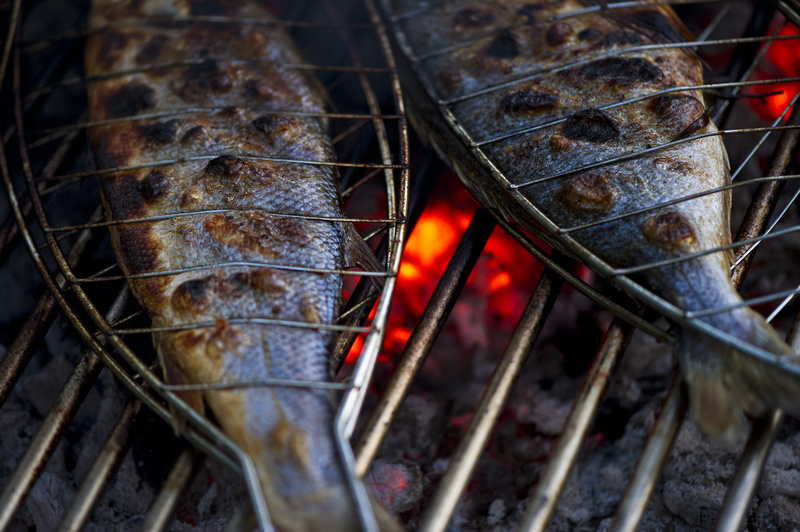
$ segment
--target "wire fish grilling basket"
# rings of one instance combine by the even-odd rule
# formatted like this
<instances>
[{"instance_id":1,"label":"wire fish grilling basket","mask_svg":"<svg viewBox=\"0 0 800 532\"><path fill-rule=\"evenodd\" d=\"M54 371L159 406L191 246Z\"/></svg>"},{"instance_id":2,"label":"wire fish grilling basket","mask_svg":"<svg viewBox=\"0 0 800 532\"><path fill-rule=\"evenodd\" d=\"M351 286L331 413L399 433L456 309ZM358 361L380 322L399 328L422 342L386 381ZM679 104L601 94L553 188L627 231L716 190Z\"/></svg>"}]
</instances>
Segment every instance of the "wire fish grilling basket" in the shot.
<instances>
[{"instance_id":1,"label":"wire fish grilling basket","mask_svg":"<svg viewBox=\"0 0 800 532\"><path fill-rule=\"evenodd\" d=\"M569 236L579 228L558 226L517 190L530 184L505 176L486 146L529 132L522 126L519 130L492 132L471 129L458 105L548 74L550 67L491 69L492 83L464 81L464 94L444 97L440 88L449 82L429 65L442 65L463 50L482 46L500 57L512 47L511 29L525 42L526 26L536 23L538 31L597 12L656 5L674 5L698 38L672 45L690 49L706 63L706 82L696 87L681 87L677 90L703 89L713 102L709 112L727 146L731 161L733 204L741 207L732 221L741 225L731 246L736 258L730 274L740 286L757 250L785 248L795 250L797 177L794 173L797 124L791 110L796 101L797 69L778 66L783 50L796 45L797 4L790 2L702 2L668 1L584 2L586 8L545 20L538 16L542 8L564 4L557 2L523 4L498 3L382 2L382 8L391 32L412 119L430 140L444 159L449 159L464 181L483 179L487 187L516 198L541 229L534 240L506 216L488 192L483 198L499 224L559 276L618 316L607 335L522 516L522 530L545 530L609 382L609 375L627 341L631 324L664 341L674 343L673 333L633 306L572 274L559 255L546 252L541 240L586 263L616 287L684 327L696 329L782 370L798 374L795 357L781 358L754 345L746 344L707 324L701 316L730 311L729 306L693 313L652 293L632 278L632 274L663 264L648 264L631 268L612 267ZM455 452L420 521L423 530L444 530L456 510L534 340L561 284L549 275L544 275ZM452 277L439 283L440 289L410 339L399 365L357 445L358 471L363 473L384 440L389 425L411 384L413 373L420 369L448 311L445 299L452 297ZM680 384L672 388L610 528L614 530L634 530L638 526L688 406ZM783 414L775 412L757 422L717 521L717 530L737 530L745 519L757 480ZM760 309L784 333L791 328L788 343L798 348L794 319L799 282L793 266L796 251L787 252L772 279L744 283L744 304ZM469 271L469 246L482 246L489 222L484 214L477 217L445 277ZM462 23L467 28L461 41L447 41L427 32L431 17L439 16L441 25ZM628 160L687 141L682 137L670 143L624 154L617 160L597 160L579 169L584 170ZM563 69L615 55L611 52L586 58L566 55L553 69ZM520 27L498 28L494 13L514 9ZM566 175L536 176L537 181L562 178ZM645 44L640 48L658 50L666 45ZM419 41L435 44L419 50ZM624 98L612 107L636 101ZM697 254L713 253L721 249L704 249ZM670 206L663 202L644 211ZM710 189L700 195L720 193L719 189ZM673 205L693 198L673 199ZM637 49L622 48L623 54Z\"/></svg>"},{"instance_id":2,"label":"wire fish grilling basket","mask_svg":"<svg viewBox=\"0 0 800 532\"><path fill-rule=\"evenodd\" d=\"M86 86L98 80L84 76L81 67L89 2L12 2L0 6L8 33L3 56L4 92L14 102L11 109L3 109L4 146L0 162L17 227L4 225L4 256L21 236L49 291L3 361L3 402L32 356L33 348L52 322L58 307L90 349L79 362L60 398L5 485L0 500L0 529L7 529L104 364L136 397L126 409L60 525L63 530L83 529L128 446L132 423L143 404L167 421L175 412L187 421L181 433L191 445L244 477L261 530L272 529L252 460L210 421L196 413L174 393L179 389L164 383L147 340L153 330L129 296L126 280L108 251L108 222L103 221L96 170L86 149L86 131L96 125L87 121ZM235 386L315 387L335 390L340 395L335 427L337 443L349 475L348 482L365 528L374 528L374 518L361 481L354 476L349 441L361 409L382 340L404 239L408 181L406 129L398 81L376 9L370 2L323 2L269 3L276 20L234 20L213 14L158 20L173 27L201 24L279 25L292 35L306 62L282 66L314 73L328 91L330 132L337 158L347 221L355 223L384 266L381 271L344 270L348 298L339 317L330 328L338 332L331 363L337 372L348 355L358 357L345 381L329 383L285 382L239 382ZM168 485L146 516L143 530L166 529L179 494L198 458L189 450L177 461ZM186 69L187 64L147 64L138 71ZM170 117L214 112L214 108L176 108ZM222 381L205 388L226 389L234 385ZM160 119L138 115L120 119L131 121ZM279 164L320 164L313 161L275 161ZM131 72L103 73L103 80ZM369 279L383 278L381 290ZM168 164L187 164L182 159Z\"/></svg>"}]
</instances>

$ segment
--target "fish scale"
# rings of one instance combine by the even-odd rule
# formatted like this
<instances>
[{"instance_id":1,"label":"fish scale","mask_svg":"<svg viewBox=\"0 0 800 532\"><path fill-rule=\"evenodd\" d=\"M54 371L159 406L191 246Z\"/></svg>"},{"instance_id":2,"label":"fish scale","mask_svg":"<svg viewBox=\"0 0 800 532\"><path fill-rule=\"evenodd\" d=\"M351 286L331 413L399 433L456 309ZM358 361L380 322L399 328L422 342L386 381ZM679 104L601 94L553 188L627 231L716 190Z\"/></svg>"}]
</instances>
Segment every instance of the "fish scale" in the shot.
<instances>
[{"instance_id":1,"label":"fish scale","mask_svg":"<svg viewBox=\"0 0 800 532\"><path fill-rule=\"evenodd\" d=\"M311 74L284 66L303 63L287 37L276 25L242 23L235 19L272 20L267 2L123 1L96 0L93 5L85 64L88 76L102 76L88 86L91 122L113 121L88 130L99 168L149 166L105 175L102 180L103 199L109 220L129 222L110 226L113 246L125 276L194 268L190 271L128 279L133 293L151 317L155 329L153 338L168 384L240 383L276 379L313 383L330 382L329 351L334 332L324 327L337 319L342 289L342 274L357 236L350 223L326 220L343 218L337 172L333 166L271 161L278 158L331 164L335 158L324 117L325 93ZM254 461L272 519L284 530L354 530L361 524L335 437L332 392L312 388L258 386L241 389L180 392L184 399L201 413L206 403L221 427ZM176 17L211 16L227 16L232 22L162 21ZM148 114L166 113L195 109L175 117L146 118ZM290 325L246 323L247 319L288 321ZM291 270L279 266L326 269L331 273ZM264 266L227 264L244 262L259 263Z\"/></svg>"},{"instance_id":2,"label":"fish scale","mask_svg":"<svg viewBox=\"0 0 800 532\"><path fill-rule=\"evenodd\" d=\"M686 312L719 311L697 318L731 336L774 355L794 354L760 315L746 307L720 310L743 305L729 278L732 255L730 246L730 191L718 190L731 183L727 155L716 128L708 119L702 92L691 88L702 85L702 65L690 50L667 45L691 38L669 7L656 5L622 9L594 1L558 0L528 3L499 0L434 3L406 0L392 2L402 47L410 62L401 64L413 124L444 158L450 160L464 183L487 208L541 235L540 215L560 231L544 235L549 243L569 249L574 241L613 268L634 268L632 278ZM776 406L800 415L796 394L800 384L797 375L740 352L689 327L677 325L678 357L689 391L693 418L708 435L729 441L745 429L745 414L757 416Z\"/></svg>"}]
</instances>

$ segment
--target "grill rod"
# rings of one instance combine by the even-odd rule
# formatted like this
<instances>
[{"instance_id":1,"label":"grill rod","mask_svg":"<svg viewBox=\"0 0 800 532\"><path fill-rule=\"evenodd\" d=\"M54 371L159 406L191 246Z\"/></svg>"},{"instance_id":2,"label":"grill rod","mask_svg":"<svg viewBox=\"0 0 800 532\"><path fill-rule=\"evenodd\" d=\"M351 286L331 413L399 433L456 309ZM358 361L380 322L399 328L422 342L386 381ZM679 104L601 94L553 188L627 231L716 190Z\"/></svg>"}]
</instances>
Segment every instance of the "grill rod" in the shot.
<instances>
[{"instance_id":1,"label":"grill rod","mask_svg":"<svg viewBox=\"0 0 800 532\"><path fill-rule=\"evenodd\" d=\"M96 460L90 469L83 483L75 494L72 505L63 519L59 527L59 532L76 532L84 529L88 523L92 512L101 497L106 486L113 477L122 461L132 442L132 428L142 406L141 401L134 399L127 404L108 437Z\"/></svg>"},{"instance_id":2,"label":"grill rod","mask_svg":"<svg viewBox=\"0 0 800 532\"><path fill-rule=\"evenodd\" d=\"M93 351L89 350L84 353L42 425L15 469L0 497L0 531L9 528L14 516L55 449L67 426L92 387L103 366L99 357ZM119 318L127 301L128 291L122 291L106 316L111 323Z\"/></svg>"}]
</instances>

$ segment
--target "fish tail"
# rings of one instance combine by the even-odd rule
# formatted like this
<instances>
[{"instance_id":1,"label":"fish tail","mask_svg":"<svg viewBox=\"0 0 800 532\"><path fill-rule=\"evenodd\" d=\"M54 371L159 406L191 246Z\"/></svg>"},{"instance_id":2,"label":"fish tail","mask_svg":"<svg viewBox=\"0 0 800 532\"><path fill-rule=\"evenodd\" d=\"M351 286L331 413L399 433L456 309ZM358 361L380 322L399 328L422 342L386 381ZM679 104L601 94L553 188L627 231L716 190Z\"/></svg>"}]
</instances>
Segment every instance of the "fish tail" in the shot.
<instances>
[{"instance_id":1,"label":"fish tail","mask_svg":"<svg viewBox=\"0 0 800 532\"><path fill-rule=\"evenodd\" d=\"M769 362L744 353L697 331L685 329L681 333L677 353L689 391L691 416L699 427L708 435L723 442L732 442L747 429L746 415L758 417L767 413L769 409L781 408L792 413L800 413L798 394L800 390L800 371L791 371L796 368L800 370L794 360L787 370L776 362ZM745 307L730 313L717 325L726 324L725 330L743 341L776 355L796 355L791 347L785 343L761 315Z\"/></svg>"},{"instance_id":2,"label":"fish tail","mask_svg":"<svg viewBox=\"0 0 800 532\"><path fill-rule=\"evenodd\" d=\"M345 484L327 486L315 494L307 494L304 501L290 500L276 494L269 498L271 518L286 532L350 532L362 530L362 525L355 502L354 496ZM399 532L403 530L389 513L370 495L370 505L380 532ZM262 477L261 484L265 492L276 490L273 482Z\"/></svg>"}]
</instances>

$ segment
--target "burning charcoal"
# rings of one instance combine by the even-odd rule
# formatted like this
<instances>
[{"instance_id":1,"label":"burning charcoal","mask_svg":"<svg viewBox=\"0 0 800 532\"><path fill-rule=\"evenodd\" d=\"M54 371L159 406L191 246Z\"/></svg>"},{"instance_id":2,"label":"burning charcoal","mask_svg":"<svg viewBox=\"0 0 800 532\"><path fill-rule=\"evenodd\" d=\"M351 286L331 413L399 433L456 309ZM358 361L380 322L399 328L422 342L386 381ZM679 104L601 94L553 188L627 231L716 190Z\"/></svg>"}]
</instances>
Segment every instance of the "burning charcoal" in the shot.
<instances>
[{"instance_id":1,"label":"burning charcoal","mask_svg":"<svg viewBox=\"0 0 800 532\"><path fill-rule=\"evenodd\" d=\"M26 502L28 508L33 518L36 530L56 530L65 511L65 499L73 490L67 481L58 474L46 471L40 477L31 490Z\"/></svg>"},{"instance_id":2,"label":"burning charcoal","mask_svg":"<svg viewBox=\"0 0 800 532\"><path fill-rule=\"evenodd\" d=\"M545 435L556 436L560 433L564 423L571 409L571 402L562 400L548 394L543 390L537 388L529 391L521 404L517 405L517 420L522 423L533 424L540 433Z\"/></svg>"},{"instance_id":3,"label":"burning charcoal","mask_svg":"<svg viewBox=\"0 0 800 532\"><path fill-rule=\"evenodd\" d=\"M674 514L681 517L691 525L706 527L712 526L717 512L722 504L725 493L725 485L718 483L712 483L699 485L693 482L682 482L678 480L665 482L662 495L665 506Z\"/></svg>"},{"instance_id":4,"label":"burning charcoal","mask_svg":"<svg viewBox=\"0 0 800 532\"><path fill-rule=\"evenodd\" d=\"M405 401L391 430L397 445L391 446L397 450L391 458L399 458L404 455L415 457L429 455L435 448L434 442L438 441L444 430L444 424L443 420L444 412L439 403L425 397L417 395L410 395Z\"/></svg>"},{"instance_id":5,"label":"burning charcoal","mask_svg":"<svg viewBox=\"0 0 800 532\"><path fill-rule=\"evenodd\" d=\"M756 532L765 532L775 530L782 530L793 531L798 529L798 523L800 523L800 508L796 497L778 496L768 499L759 505L752 520L754 524L753 530Z\"/></svg>"},{"instance_id":6,"label":"burning charcoal","mask_svg":"<svg viewBox=\"0 0 800 532\"><path fill-rule=\"evenodd\" d=\"M365 482L368 489L382 505L396 515L414 508L422 497L423 485L422 473L418 465L408 461L388 461L377 459L372 465L365 478Z\"/></svg>"},{"instance_id":7,"label":"burning charcoal","mask_svg":"<svg viewBox=\"0 0 800 532\"><path fill-rule=\"evenodd\" d=\"M499 524L507 512L507 510L503 499L497 499L493 501L489 508L487 520L487 524L491 525L495 525Z\"/></svg>"}]
</instances>

